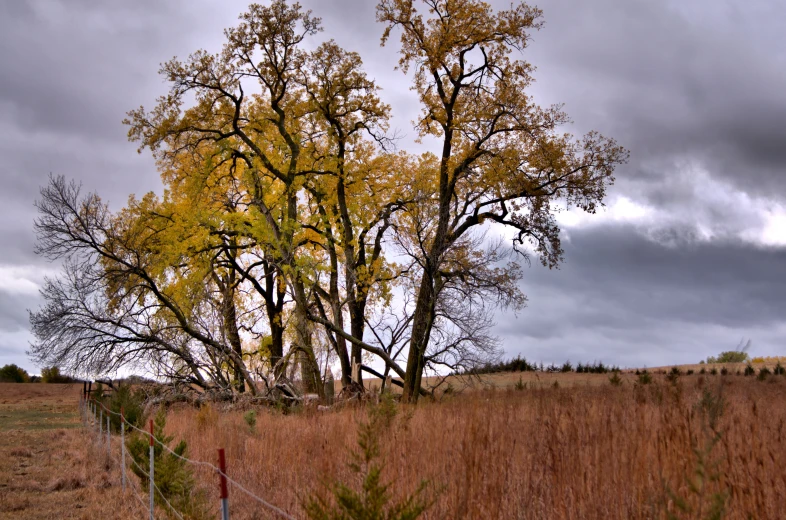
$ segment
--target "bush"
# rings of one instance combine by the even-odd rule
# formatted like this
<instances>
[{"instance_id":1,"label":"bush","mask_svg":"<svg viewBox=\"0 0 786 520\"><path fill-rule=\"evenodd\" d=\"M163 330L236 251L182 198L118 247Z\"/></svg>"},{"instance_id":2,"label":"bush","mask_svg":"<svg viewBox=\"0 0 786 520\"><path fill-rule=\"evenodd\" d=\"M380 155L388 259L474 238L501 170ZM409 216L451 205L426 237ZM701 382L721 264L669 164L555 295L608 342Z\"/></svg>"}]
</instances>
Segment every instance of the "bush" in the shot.
<instances>
[{"instance_id":1,"label":"bush","mask_svg":"<svg viewBox=\"0 0 786 520\"><path fill-rule=\"evenodd\" d=\"M749 364L745 367L744 374L746 376L751 376L756 374L756 372L752 365L750 364Z\"/></svg>"},{"instance_id":2,"label":"bush","mask_svg":"<svg viewBox=\"0 0 786 520\"><path fill-rule=\"evenodd\" d=\"M182 440L172 450L174 454L164 450L161 444L167 445L173 440L173 436L165 436L164 431L166 420L165 411L162 407L156 415L154 422L154 437L158 442L154 443L154 483L158 490L155 495L155 502L164 506L164 498L170 502L175 509L186 517L193 518L208 518L205 495L195 489L195 480L192 472L186 461L180 458L186 456L187 448L187 443ZM147 473L149 466L149 436L140 434L136 434L131 437L127 443L128 451L134 462L131 466L132 471L140 478L143 490L149 486L149 478Z\"/></svg>"},{"instance_id":3,"label":"bush","mask_svg":"<svg viewBox=\"0 0 786 520\"><path fill-rule=\"evenodd\" d=\"M717 375L718 373L718 372L717 368L713 367L710 371L710 374L713 375Z\"/></svg>"},{"instance_id":4,"label":"bush","mask_svg":"<svg viewBox=\"0 0 786 520\"><path fill-rule=\"evenodd\" d=\"M699 372L700 375L705 375L707 372L705 368L703 367L702 367Z\"/></svg>"},{"instance_id":5,"label":"bush","mask_svg":"<svg viewBox=\"0 0 786 520\"><path fill-rule=\"evenodd\" d=\"M616 370L610 378L609 376L609 380L613 387L614 386L621 386L623 382L622 378L620 377L618 372Z\"/></svg>"},{"instance_id":6,"label":"bush","mask_svg":"<svg viewBox=\"0 0 786 520\"><path fill-rule=\"evenodd\" d=\"M779 361L776 365L773 371L774 375L782 375L786 374L786 371Z\"/></svg>"},{"instance_id":7,"label":"bush","mask_svg":"<svg viewBox=\"0 0 786 520\"><path fill-rule=\"evenodd\" d=\"M690 369L688 371L687 369L686 375L692 375L694 374L694 370Z\"/></svg>"},{"instance_id":8,"label":"bush","mask_svg":"<svg viewBox=\"0 0 786 520\"><path fill-rule=\"evenodd\" d=\"M727 368L723 366L720 372L722 376L728 375L729 372Z\"/></svg>"},{"instance_id":9,"label":"bush","mask_svg":"<svg viewBox=\"0 0 786 520\"><path fill-rule=\"evenodd\" d=\"M565 373L574 371L573 370L573 367L571 363L568 361L566 361L562 366L561 368L561 372Z\"/></svg>"},{"instance_id":10,"label":"bush","mask_svg":"<svg viewBox=\"0 0 786 520\"><path fill-rule=\"evenodd\" d=\"M646 385L651 383L652 381L652 377L645 369L638 377L638 383L642 385Z\"/></svg>"},{"instance_id":11,"label":"bush","mask_svg":"<svg viewBox=\"0 0 786 520\"><path fill-rule=\"evenodd\" d=\"M515 389L519 391L523 391L526 387L526 383L523 383L521 376L518 381L515 385Z\"/></svg>"},{"instance_id":12,"label":"bush","mask_svg":"<svg viewBox=\"0 0 786 520\"><path fill-rule=\"evenodd\" d=\"M249 427L249 428L252 433L254 432L257 420L257 415L255 410L249 410L243 416L244 420Z\"/></svg>"},{"instance_id":13,"label":"bush","mask_svg":"<svg viewBox=\"0 0 786 520\"><path fill-rule=\"evenodd\" d=\"M114 393L98 398L104 406L113 412L110 416L110 426L113 432L119 432L120 428L120 414L122 410L127 423L141 429L144 429L145 418L143 414L144 404L144 394L141 390L133 391L129 385L119 385ZM102 392L103 389L97 386L97 392Z\"/></svg>"},{"instance_id":14,"label":"bush","mask_svg":"<svg viewBox=\"0 0 786 520\"><path fill-rule=\"evenodd\" d=\"M771 371L768 368L764 367L760 369L760 370L757 377L758 380L763 381L770 375L771 375Z\"/></svg>"},{"instance_id":15,"label":"bush","mask_svg":"<svg viewBox=\"0 0 786 520\"><path fill-rule=\"evenodd\" d=\"M28 373L23 369L14 364L8 364L0 368L0 382L23 383L28 382L30 378Z\"/></svg>"},{"instance_id":16,"label":"bush","mask_svg":"<svg viewBox=\"0 0 786 520\"><path fill-rule=\"evenodd\" d=\"M351 453L352 461L349 466L352 472L362 478L362 483L358 491L342 483L336 483L327 486L333 497L332 501L323 495L317 494L307 499L304 504L307 517L312 520L416 520L434 501L423 498L428 482L422 481L414 494L408 496L398 503L390 504L392 498L389 492L389 484L383 484L381 476L384 465L377 461L381 455L380 440L390 428L397 413L396 405L388 393L378 405L369 407L367 422L359 423L358 442L359 451Z\"/></svg>"}]
</instances>

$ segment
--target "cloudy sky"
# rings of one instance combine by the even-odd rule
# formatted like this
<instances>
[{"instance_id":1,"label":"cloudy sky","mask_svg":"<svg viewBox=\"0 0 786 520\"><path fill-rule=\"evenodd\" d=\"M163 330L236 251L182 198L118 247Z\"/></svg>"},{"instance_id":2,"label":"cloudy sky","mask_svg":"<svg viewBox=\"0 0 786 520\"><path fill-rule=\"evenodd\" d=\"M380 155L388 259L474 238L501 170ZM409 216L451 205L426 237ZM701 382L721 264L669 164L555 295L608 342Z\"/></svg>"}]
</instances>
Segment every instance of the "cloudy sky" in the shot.
<instances>
[{"instance_id":1,"label":"cloudy sky","mask_svg":"<svg viewBox=\"0 0 786 520\"><path fill-rule=\"evenodd\" d=\"M631 151L631 162L619 171L605 211L597 215L561 214L567 260L560 270L547 271L534 263L521 282L530 304L517 315L499 315L497 330L508 353L546 362L600 360L625 366L653 366L695 361L751 338L753 355L786 355L786 3L775 0L697 0L690 2L655 0L542 0L546 27L536 34L524 57L538 67L533 93L540 104L564 103L577 135L594 128L618 140ZM0 254L0 365L13 362L37 373L24 353L30 340L26 310L39 306L38 288L44 276L55 273L54 266L34 255L33 203L50 173L76 179L119 209L130 194L162 189L151 158L126 141L126 130L120 123L126 111L141 105L150 106L167 88L157 75L158 64L176 55L182 57L197 49L219 50L223 28L233 25L247 4L241 1L189 0L17 0L0 3ZM396 45L379 48L380 26L375 23L372 0L310 0L302 2L324 20L325 36L362 55L368 71L384 89L382 96L394 109L394 126L410 139L417 106L406 78L394 70ZM510 1L491 2L504 8Z\"/></svg>"}]
</instances>

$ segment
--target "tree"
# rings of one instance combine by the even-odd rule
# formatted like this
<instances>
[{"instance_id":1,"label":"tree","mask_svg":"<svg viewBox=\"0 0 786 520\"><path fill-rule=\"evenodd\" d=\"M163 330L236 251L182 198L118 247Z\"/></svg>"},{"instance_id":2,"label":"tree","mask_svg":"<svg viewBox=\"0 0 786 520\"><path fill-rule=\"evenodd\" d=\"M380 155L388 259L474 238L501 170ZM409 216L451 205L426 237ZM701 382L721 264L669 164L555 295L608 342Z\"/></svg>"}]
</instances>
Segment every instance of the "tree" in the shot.
<instances>
[{"instance_id":1,"label":"tree","mask_svg":"<svg viewBox=\"0 0 786 520\"><path fill-rule=\"evenodd\" d=\"M208 180L226 164L242 208L240 221L230 232L255 240L276 271L264 275L281 277L294 300L295 342L303 364L302 377L311 391L320 391L307 321L325 326L342 367L342 381L347 385L352 362L360 363L365 328L367 304L384 283L395 277L384 261L382 239L390 225L391 214L402 207L396 178L407 157L382 153L374 145L385 141L383 134L389 110L376 95L377 88L362 70L360 57L328 41L310 53L300 47L304 39L320 31L320 21L298 5L276 0L269 7L252 4L238 27L225 31L227 43L218 55L199 51L185 61L171 60L160 71L172 85L170 91L151 112L142 108L128 113L129 137L152 150L162 167L169 170L209 145L213 148L202 164ZM255 273L241 269L241 273L265 299L265 291ZM197 99L191 108L181 109L187 95ZM349 332L345 331L344 313L349 314ZM207 181L203 187L220 196ZM349 339L353 345L350 353L345 342ZM248 94L255 87L261 92Z\"/></svg>"},{"instance_id":2,"label":"tree","mask_svg":"<svg viewBox=\"0 0 786 520\"><path fill-rule=\"evenodd\" d=\"M55 366L41 368L41 382L44 383L56 384L71 383L75 381L74 379L66 375L61 374L59 367Z\"/></svg>"},{"instance_id":3,"label":"tree","mask_svg":"<svg viewBox=\"0 0 786 520\"><path fill-rule=\"evenodd\" d=\"M540 27L540 11L523 4L496 13L478 0L381 0L377 18L386 25L383 45L395 29L401 33L401 69L411 70L423 110L416 127L422 139L440 143L435 153L411 154L395 151L388 133L389 107L380 100L378 86L365 74L360 56L329 41L307 49L304 42L321 31L321 20L284 0L274 0L267 6L252 4L236 26L225 31L226 42L218 54L202 51L161 65L170 88L151 111L141 107L128 113L129 138L154 154L166 188L161 198L149 193L113 215L96 195L80 196L78 187L56 177L42 192L37 227L40 255L64 261L64 275L44 285L45 307L30 315L37 341L32 351L34 359L76 370L111 370L125 364L146 364L172 380L239 391L291 376L296 368L305 392L324 393L323 375L331 358L340 364L342 385L363 387L358 372L366 354L384 362L386 378L391 372L404 379L404 397L414 401L421 394L424 369L466 370L499 356L499 342L491 333L492 315L500 307L522 308L520 258L535 253L549 268L560 264L562 253L554 210L575 205L591 213L602 201L615 167L626 159L625 150L594 132L579 140L556 130L569 119L558 107L540 108L526 95L533 67L512 55L525 48L530 31ZM514 231L512 247L495 237L499 229ZM398 362L407 353L406 369Z\"/></svg>"},{"instance_id":4,"label":"tree","mask_svg":"<svg viewBox=\"0 0 786 520\"><path fill-rule=\"evenodd\" d=\"M23 369L14 364L8 364L0 368L0 382L24 383L29 381L29 374Z\"/></svg>"},{"instance_id":5,"label":"tree","mask_svg":"<svg viewBox=\"0 0 786 520\"><path fill-rule=\"evenodd\" d=\"M402 226L407 225L417 247L414 251L421 269L411 334L404 393L405 399L416 400L425 363L428 345L443 289L443 270L450 258L478 252L467 248L465 238L489 223L515 230L514 248L525 255L524 244L531 244L545 266L555 267L562 258L558 227L552 214L558 202L593 212L602 201L616 165L627 159L625 150L593 131L578 142L569 135L557 133L558 127L569 120L558 106L542 109L525 92L532 80L533 66L511 55L526 48L531 31L541 27L541 11L522 3L495 13L487 3L474 0L458 2L447 0L383 0L378 4L377 19L387 25L381 41L385 44L394 30L401 31L401 68L405 73L412 69L413 85L423 108L416 127L421 137L439 140L438 152L431 156L420 173L419 186L428 193L402 217ZM469 280L475 274L471 269L462 275ZM428 16L418 13L417 7L424 7Z\"/></svg>"},{"instance_id":6,"label":"tree","mask_svg":"<svg viewBox=\"0 0 786 520\"><path fill-rule=\"evenodd\" d=\"M750 347L751 341L746 342L742 341L735 350L721 352L717 357L707 357L707 363L741 363L748 362L750 358L747 351Z\"/></svg>"}]
</instances>

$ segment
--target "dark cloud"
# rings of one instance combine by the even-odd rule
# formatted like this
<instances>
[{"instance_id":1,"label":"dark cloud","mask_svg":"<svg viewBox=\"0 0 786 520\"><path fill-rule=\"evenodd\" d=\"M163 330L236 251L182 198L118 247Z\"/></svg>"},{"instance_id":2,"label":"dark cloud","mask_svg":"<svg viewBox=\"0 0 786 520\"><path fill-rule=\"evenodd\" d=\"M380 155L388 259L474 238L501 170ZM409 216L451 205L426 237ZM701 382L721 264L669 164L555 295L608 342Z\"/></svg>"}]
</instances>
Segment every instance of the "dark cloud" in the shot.
<instances>
[{"instance_id":1,"label":"dark cloud","mask_svg":"<svg viewBox=\"0 0 786 520\"><path fill-rule=\"evenodd\" d=\"M748 2L694 3L702 7L689 10L679 3L632 0L603 0L587 4L563 0L548 0L538 3L545 11L546 27L536 35L526 57L540 67L535 91L547 102L566 102L566 109L574 118L578 129L598 128L613 136L632 150L631 167L620 171L621 185L645 181L644 194L657 187L666 177L687 175L685 165L701 166L713 176L751 194L786 197L786 103L786 41L782 36L786 4L771 2Z\"/></svg>"},{"instance_id":2,"label":"dark cloud","mask_svg":"<svg viewBox=\"0 0 786 520\"><path fill-rule=\"evenodd\" d=\"M559 270L548 270L537 264L526 270L522 288L529 296L529 305L517 318L500 320L498 331L505 339L511 353L521 352L535 359L587 361L595 359L620 363L627 359L633 364L650 359L650 364L666 364L663 353L671 351L671 362L695 362L722 349L734 348L742 336L751 337L758 351L764 354L781 351L784 329L782 309L786 308L786 248L761 248L733 239L707 241L684 239L665 244L656 242L634 226L612 224L571 230L564 263Z\"/></svg>"}]
</instances>

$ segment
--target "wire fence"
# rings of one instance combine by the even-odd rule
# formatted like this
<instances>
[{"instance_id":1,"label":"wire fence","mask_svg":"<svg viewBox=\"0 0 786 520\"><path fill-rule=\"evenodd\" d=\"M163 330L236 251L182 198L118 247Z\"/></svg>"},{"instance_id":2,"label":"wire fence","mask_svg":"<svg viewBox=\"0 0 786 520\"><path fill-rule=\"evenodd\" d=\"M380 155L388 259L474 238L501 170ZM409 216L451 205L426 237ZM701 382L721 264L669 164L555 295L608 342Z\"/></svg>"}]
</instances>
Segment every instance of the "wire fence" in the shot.
<instances>
[{"instance_id":1,"label":"wire fence","mask_svg":"<svg viewBox=\"0 0 786 520\"><path fill-rule=\"evenodd\" d=\"M281 519L295 520L294 516L267 501L230 477L227 472L223 447L218 449L219 466L207 462L188 458L177 453L154 436L153 420L150 420L150 430L146 431L126 421L123 413L110 410L97 400L81 395L79 405L80 414L85 427L95 429L100 443L106 442L107 455L120 467L123 491L129 490L149 514L150 520L154 520L155 512L155 494L159 496L172 514L180 520L184 520L183 514L174 507L156 483L154 464L154 445L158 445L169 454L193 466L205 468L215 473L219 478L219 494L221 502L221 520L229 520L229 484ZM128 457L125 442L126 427L130 431L135 431L150 439L150 469L145 471L133 457ZM120 461L112 454L111 441L110 415L120 418ZM128 461L149 481L148 504L145 503L144 492L141 488L141 483L127 477ZM107 426L104 433L104 422Z\"/></svg>"}]
</instances>

